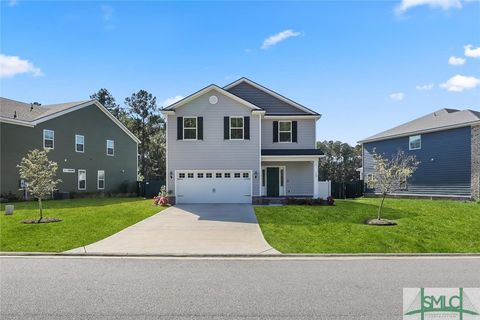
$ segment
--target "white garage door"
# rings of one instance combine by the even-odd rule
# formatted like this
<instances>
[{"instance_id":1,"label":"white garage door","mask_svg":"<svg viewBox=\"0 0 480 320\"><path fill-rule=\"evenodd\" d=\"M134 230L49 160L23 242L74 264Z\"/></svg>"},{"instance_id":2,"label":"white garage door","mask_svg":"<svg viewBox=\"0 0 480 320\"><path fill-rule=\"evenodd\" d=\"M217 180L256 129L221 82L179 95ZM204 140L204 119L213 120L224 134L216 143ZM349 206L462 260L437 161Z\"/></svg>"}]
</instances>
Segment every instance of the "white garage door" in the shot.
<instances>
[{"instance_id":1,"label":"white garage door","mask_svg":"<svg viewBox=\"0 0 480 320\"><path fill-rule=\"evenodd\" d=\"M251 191L252 185L251 178L251 171L239 170L212 170L208 171L186 170L176 171L176 203L251 203Z\"/></svg>"}]
</instances>

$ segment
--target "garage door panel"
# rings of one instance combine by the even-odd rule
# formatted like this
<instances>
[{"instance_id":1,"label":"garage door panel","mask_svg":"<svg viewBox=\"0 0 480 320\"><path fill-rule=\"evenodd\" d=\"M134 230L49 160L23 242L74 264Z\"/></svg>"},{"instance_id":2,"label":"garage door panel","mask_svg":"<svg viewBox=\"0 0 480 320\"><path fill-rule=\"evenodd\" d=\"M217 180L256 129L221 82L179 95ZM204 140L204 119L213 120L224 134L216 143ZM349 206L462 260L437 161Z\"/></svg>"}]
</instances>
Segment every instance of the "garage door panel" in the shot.
<instances>
[{"instance_id":1,"label":"garage door panel","mask_svg":"<svg viewBox=\"0 0 480 320\"><path fill-rule=\"evenodd\" d=\"M251 178L251 171L239 170L218 171L213 170L205 171L182 171L176 171L176 193L177 203L251 203L251 191L252 185Z\"/></svg>"}]
</instances>

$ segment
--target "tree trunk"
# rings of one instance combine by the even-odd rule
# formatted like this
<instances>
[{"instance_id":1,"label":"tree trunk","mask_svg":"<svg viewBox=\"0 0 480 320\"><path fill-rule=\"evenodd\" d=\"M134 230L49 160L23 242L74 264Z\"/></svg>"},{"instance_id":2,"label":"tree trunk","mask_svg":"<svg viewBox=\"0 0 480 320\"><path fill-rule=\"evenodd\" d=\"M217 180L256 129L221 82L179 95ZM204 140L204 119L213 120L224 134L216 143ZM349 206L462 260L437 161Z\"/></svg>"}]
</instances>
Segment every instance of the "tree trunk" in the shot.
<instances>
[{"instance_id":1,"label":"tree trunk","mask_svg":"<svg viewBox=\"0 0 480 320\"><path fill-rule=\"evenodd\" d=\"M379 220L381 219L381 215L383 208L384 202L386 195L386 193L383 193L383 195L381 203L378 210L378 215L377 219Z\"/></svg>"},{"instance_id":2,"label":"tree trunk","mask_svg":"<svg viewBox=\"0 0 480 320\"><path fill-rule=\"evenodd\" d=\"M40 215L40 219L37 221L40 222L43 218L43 212L42 203L42 199L40 198L38 198L39 208Z\"/></svg>"}]
</instances>

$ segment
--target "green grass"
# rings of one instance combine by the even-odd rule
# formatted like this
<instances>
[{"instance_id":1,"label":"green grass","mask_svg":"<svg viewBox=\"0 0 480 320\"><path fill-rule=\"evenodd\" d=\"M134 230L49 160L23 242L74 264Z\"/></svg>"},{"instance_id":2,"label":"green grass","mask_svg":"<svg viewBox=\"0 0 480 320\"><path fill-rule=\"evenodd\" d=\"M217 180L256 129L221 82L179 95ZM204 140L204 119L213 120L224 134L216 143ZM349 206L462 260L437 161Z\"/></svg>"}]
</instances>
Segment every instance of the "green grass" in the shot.
<instances>
[{"instance_id":1,"label":"green grass","mask_svg":"<svg viewBox=\"0 0 480 320\"><path fill-rule=\"evenodd\" d=\"M38 218L38 209L36 201L14 203L16 212L11 216L4 216L5 204L1 205L0 224L0 251L47 252L59 252L75 248L95 242L113 234L164 209L152 205L152 200L147 200L136 198L102 198L100 199L80 199L49 201L44 201L44 217L54 217L64 219L60 222L32 225L22 224L22 220L32 218Z\"/></svg>"},{"instance_id":2,"label":"green grass","mask_svg":"<svg viewBox=\"0 0 480 320\"><path fill-rule=\"evenodd\" d=\"M364 221L370 218L375 218L380 199L364 198L355 200L336 200L336 206L286 206L274 207L262 206L254 207L257 217L266 240L275 248L284 253L447 253L457 253L480 252L480 204L471 202L428 200L386 199L383 218L393 219L399 222L397 226L382 227L365 225Z\"/></svg>"}]
</instances>

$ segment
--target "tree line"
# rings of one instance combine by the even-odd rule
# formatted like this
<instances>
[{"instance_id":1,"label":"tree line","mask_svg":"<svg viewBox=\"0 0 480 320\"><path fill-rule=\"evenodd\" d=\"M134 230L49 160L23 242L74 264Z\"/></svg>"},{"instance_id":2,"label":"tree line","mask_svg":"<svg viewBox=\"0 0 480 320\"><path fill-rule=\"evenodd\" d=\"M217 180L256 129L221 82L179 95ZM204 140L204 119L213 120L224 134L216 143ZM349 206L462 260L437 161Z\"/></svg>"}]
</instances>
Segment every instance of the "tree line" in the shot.
<instances>
[{"instance_id":1,"label":"tree line","mask_svg":"<svg viewBox=\"0 0 480 320\"><path fill-rule=\"evenodd\" d=\"M140 90L132 94L124 99L124 107L117 103L113 95L107 89L103 88L89 97L99 101L106 109L129 129L134 134L139 138L140 142L138 151L139 175L138 180L149 179L164 179L166 172L166 146L165 121L161 114L156 101L156 97L145 90Z\"/></svg>"}]
</instances>

